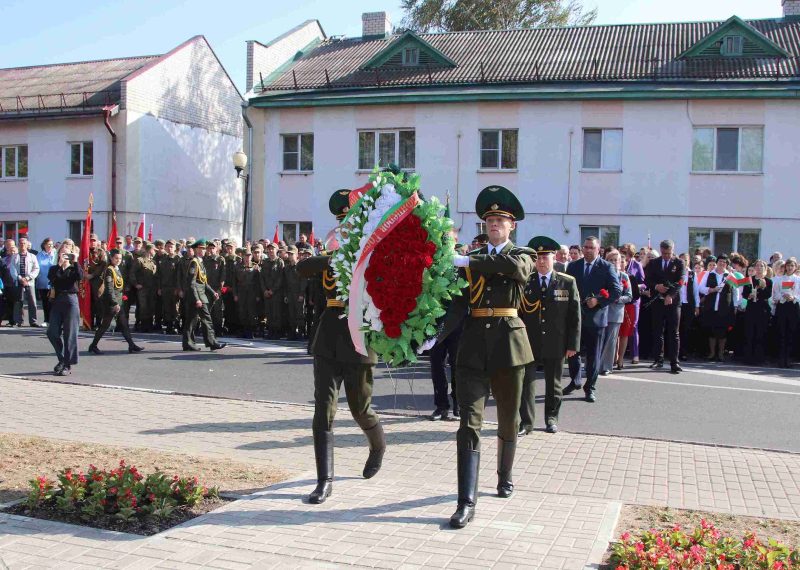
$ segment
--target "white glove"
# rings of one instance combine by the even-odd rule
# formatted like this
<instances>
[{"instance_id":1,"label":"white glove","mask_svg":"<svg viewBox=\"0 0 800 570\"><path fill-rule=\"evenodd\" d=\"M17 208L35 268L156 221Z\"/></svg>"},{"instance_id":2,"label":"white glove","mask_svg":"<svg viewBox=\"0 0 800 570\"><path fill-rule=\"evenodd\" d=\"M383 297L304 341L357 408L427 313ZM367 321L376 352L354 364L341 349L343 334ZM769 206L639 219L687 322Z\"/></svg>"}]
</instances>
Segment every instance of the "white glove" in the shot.
<instances>
[{"instance_id":1,"label":"white glove","mask_svg":"<svg viewBox=\"0 0 800 570\"><path fill-rule=\"evenodd\" d=\"M417 354L421 354L431 349L436 343L438 337L434 337L424 342L417 350Z\"/></svg>"},{"instance_id":2,"label":"white glove","mask_svg":"<svg viewBox=\"0 0 800 570\"><path fill-rule=\"evenodd\" d=\"M460 255L455 253L453 260L453 265L456 267L469 267L469 257Z\"/></svg>"}]
</instances>

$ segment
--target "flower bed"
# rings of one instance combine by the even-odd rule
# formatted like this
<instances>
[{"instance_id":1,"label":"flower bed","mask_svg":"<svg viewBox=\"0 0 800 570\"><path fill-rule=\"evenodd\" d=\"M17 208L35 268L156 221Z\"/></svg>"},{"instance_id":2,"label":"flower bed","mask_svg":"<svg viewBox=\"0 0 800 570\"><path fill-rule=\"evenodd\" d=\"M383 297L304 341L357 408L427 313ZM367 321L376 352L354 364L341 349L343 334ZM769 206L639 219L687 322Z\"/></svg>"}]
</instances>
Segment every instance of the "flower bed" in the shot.
<instances>
[{"instance_id":1,"label":"flower bed","mask_svg":"<svg viewBox=\"0 0 800 570\"><path fill-rule=\"evenodd\" d=\"M31 480L27 500L6 510L10 513L138 534L151 535L212 510L223 504L217 489L202 486L196 477L169 476L158 470L148 475L141 474L135 466L130 466L122 459L116 469L102 470L91 464L86 472L62 469L54 482L43 475Z\"/></svg>"},{"instance_id":2,"label":"flower bed","mask_svg":"<svg viewBox=\"0 0 800 570\"><path fill-rule=\"evenodd\" d=\"M618 570L672 570L695 569L736 570L747 569L790 570L800 568L800 551L794 550L771 539L763 541L750 532L740 539L724 535L716 529L714 525L702 520L699 526L688 532L676 525L669 530L660 531L653 529L636 534L625 532L611 547L610 568Z\"/></svg>"}]
</instances>

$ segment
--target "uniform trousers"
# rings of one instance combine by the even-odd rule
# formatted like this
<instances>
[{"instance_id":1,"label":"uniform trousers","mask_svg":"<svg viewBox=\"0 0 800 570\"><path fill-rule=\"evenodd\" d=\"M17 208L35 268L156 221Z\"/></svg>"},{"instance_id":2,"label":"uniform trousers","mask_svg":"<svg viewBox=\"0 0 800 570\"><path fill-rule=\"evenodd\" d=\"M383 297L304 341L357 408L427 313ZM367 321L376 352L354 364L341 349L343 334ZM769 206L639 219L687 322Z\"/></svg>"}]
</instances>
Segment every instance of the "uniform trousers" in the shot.
<instances>
[{"instance_id":1,"label":"uniform trousers","mask_svg":"<svg viewBox=\"0 0 800 570\"><path fill-rule=\"evenodd\" d=\"M270 333L275 337L283 331L283 296L274 293L269 299L265 299L267 326Z\"/></svg>"},{"instance_id":2,"label":"uniform trousers","mask_svg":"<svg viewBox=\"0 0 800 570\"><path fill-rule=\"evenodd\" d=\"M151 287L144 287L138 290L137 295L137 304L138 310L137 323L145 330L149 330L153 325L155 313L156 295L156 290Z\"/></svg>"},{"instance_id":3,"label":"uniform trousers","mask_svg":"<svg viewBox=\"0 0 800 570\"><path fill-rule=\"evenodd\" d=\"M115 331L120 331L130 346L134 343L130 333L128 317L122 309L116 314L109 308L103 307L101 323L96 331L92 344L96 346L108 329L112 321L116 318L116 322Z\"/></svg>"},{"instance_id":4,"label":"uniform trousers","mask_svg":"<svg viewBox=\"0 0 800 570\"><path fill-rule=\"evenodd\" d=\"M208 348L217 344L209 311L208 305L204 303L201 307L196 307L195 304L187 301L186 304L186 321L183 327L183 336L182 343L184 348L195 346L195 338L194 331L199 321L205 344Z\"/></svg>"},{"instance_id":5,"label":"uniform trousers","mask_svg":"<svg viewBox=\"0 0 800 570\"><path fill-rule=\"evenodd\" d=\"M456 392L456 369L455 362L461 334L461 329L450 334L441 342L435 345L430 351L430 363L434 394L434 407L439 410L450 410L450 402L448 396L448 386L446 370L446 362L450 364L451 374L451 395L453 399L453 410L458 406L458 400Z\"/></svg>"},{"instance_id":6,"label":"uniform trousers","mask_svg":"<svg viewBox=\"0 0 800 570\"><path fill-rule=\"evenodd\" d=\"M652 352L654 360L662 360L665 358L669 360L671 364L677 363L678 359L680 311L680 303L674 302L670 305L665 305L663 300L655 300L651 306L652 314L653 337L652 338ZM662 358L661 348L662 344L664 348L664 353Z\"/></svg>"},{"instance_id":7,"label":"uniform trousers","mask_svg":"<svg viewBox=\"0 0 800 570\"><path fill-rule=\"evenodd\" d=\"M298 301L299 293L291 293L287 295L286 312L286 320L288 328L288 332L291 336L295 336L298 332L302 334L304 324L303 301Z\"/></svg>"},{"instance_id":8,"label":"uniform trousers","mask_svg":"<svg viewBox=\"0 0 800 570\"><path fill-rule=\"evenodd\" d=\"M60 363L70 366L78 363L78 355L77 336L80 324L80 312L77 293L59 293L51 304L49 325L47 331L47 336L53 347Z\"/></svg>"},{"instance_id":9,"label":"uniform trousers","mask_svg":"<svg viewBox=\"0 0 800 570\"><path fill-rule=\"evenodd\" d=\"M598 376L601 353L605 331L605 327L593 327L581 326L581 350L585 357L585 373L586 381L583 386L584 392L588 394L595 391ZM569 359L569 369L570 375L577 386L580 378L582 363L577 354ZM578 381L574 381L577 377Z\"/></svg>"},{"instance_id":10,"label":"uniform trousers","mask_svg":"<svg viewBox=\"0 0 800 570\"><path fill-rule=\"evenodd\" d=\"M162 310L162 322L168 326L175 327L177 326L178 314L178 298L174 289L169 288L167 289L163 289L160 297Z\"/></svg>"},{"instance_id":11,"label":"uniform trousers","mask_svg":"<svg viewBox=\"0 0 800 570\"><path fill-rule=\"evenodd\" d=\"M460 426L457 433L458 450L480 451L480 434L483 422L485 405L491 389L497 408L498 425L497 432L498 437L506 442L516 442L519 424L519 413L525 369L524 365L497 369L493 372L457 366L457 396L460 409Z\"/></svg>"},{"instance_id":12,"label":"uniform trousers","mask_svg":"<svg viewBox=\"0 0 800 570\"><path fill-rule=\"evenodd\" d=\"M528 431L533 431L535 419L535 374L537 365L542 364L544 369L545 391L545 404L544 408L545 418L545 424L558 422L559 413L562 399L562 381L564 358L544 358L525 366L525 371L520 409L520 427Z\"/></svg>"},{"instance_id":13,"label":"uniform trousers","mask_svg":"<svg viewBox=\"0 0 800 570\"><path fill-rule=\"evenodd\" d=\"M222 296L224 307L224 325L230 333L236 331L239 325L236 303L233 298L234 296L232 289L228 289Z\"/></svg>"},{"instance_id":14,"label":"uniform trousers","mask_svg":"<svg viewBox=\"0 0 800 570\"><path fill-rule=\"evenodd\" d=\"M349 408L356 423L365 431L375 427L379 420L371 405L373 386L373 364L348 363L322 356L314 356L314 391L315 409L312 426L314 432L331 431L336 412L340 389L343 383Z\"/></svg>"},{"instance_id":15,"label":"uniform trousers","mask_svg":"<svg viewBox=\"0 0 800 570\"><path fill-rule=\"evenodd\" d=\"M220 298L213 300L210 299L210 306L209 311L215 333L216 334L222 333L223 321L223 309L224 301L220 295Z\"/></svg>"}]
</instances>

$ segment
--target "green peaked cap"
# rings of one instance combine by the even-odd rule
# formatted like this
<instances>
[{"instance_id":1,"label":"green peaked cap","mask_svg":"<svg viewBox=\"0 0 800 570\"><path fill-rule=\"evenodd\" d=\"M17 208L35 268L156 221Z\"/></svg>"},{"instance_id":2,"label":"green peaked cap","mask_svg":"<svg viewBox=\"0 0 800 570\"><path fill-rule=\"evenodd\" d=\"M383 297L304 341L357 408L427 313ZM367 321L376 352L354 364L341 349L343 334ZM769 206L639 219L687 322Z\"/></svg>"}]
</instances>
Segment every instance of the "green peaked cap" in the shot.
<instances>
[{"instance_id":1,"label":"green peaked cap","mask_svg":"<svg viewBox=\"0 0 800 570\"><path fill-rule=\"evenodd\" d=\"M510 218L516 221L524 219L524 210L521 204L515 195L505 187L494 185L485 188L479 193L476 202L476 212L481 219L485 219L490 216L502 216Z\"/></svg>"},{"instance_id":2,"label":"green peaked cap","mask_svg":"<svg viewBox=\"0 0 800 570\"><path fill-rule=\"evenodd\" d=\"M192 244L191 245L192 248L201 247L205 247L207 246L207 242L205 239L201 238L196 241Z\"/></svg>"},{"instance_id":3,"label":"green peaked cap","mask_svg":"<svg viewBox=\"0 0 800 570\"><path fill-rule=\"evenodd\" d=\"M528 242L527 246L537 252L542 254L553 253L560 249L560 245L558 242L547 236L536 236Z\"/></svg>"},{"instance_id":4,"label":"green peaked cap","mask_svg":"<svg viewBox=\"0 0 800 570\"><path fill-rule=\"evenodd\" d=\"M339 189L332 194L329 201L329 210L338 220L344 217L349 209L349 201L350 189Z\"/></svg>"}]
</instances>

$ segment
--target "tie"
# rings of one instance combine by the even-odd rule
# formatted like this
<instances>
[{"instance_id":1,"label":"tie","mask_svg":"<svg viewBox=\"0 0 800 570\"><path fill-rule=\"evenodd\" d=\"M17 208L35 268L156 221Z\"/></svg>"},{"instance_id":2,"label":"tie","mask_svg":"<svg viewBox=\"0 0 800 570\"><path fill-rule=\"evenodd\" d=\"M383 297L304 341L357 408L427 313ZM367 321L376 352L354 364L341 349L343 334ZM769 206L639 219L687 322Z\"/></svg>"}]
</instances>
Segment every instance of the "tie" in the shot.
<instances>
[{"instance_id":1,"label":"tie","mask_svg":"<svg viewBox=\"0 0 800 570\"><path fill-rule=\"evenodd\" d=\"M663 263L663 271L665 271L667 270L667 266L669 262L665 260L665 261L661 262Z\"/></svg>"},{"instance_id":2,"label":"tie","mask_svg":"<svg viewBox=\"0 0 800 570\"><path fill-rule=\"evenodd\" d=\"M547 288L547 279L545 275L542 275L541 278L541 289L542 293L545 293Z\"/></svg>"},{"instance_id":3,"label":"tie","mask_svg":"<svg viewBox=\"0 0 800 570\"><path fill-rule=\"evenodd\" d=\"M585 267L585 272L584 279L588 279L591 267L591 263L587 263Z\"/></svg>"}]
</instances>

